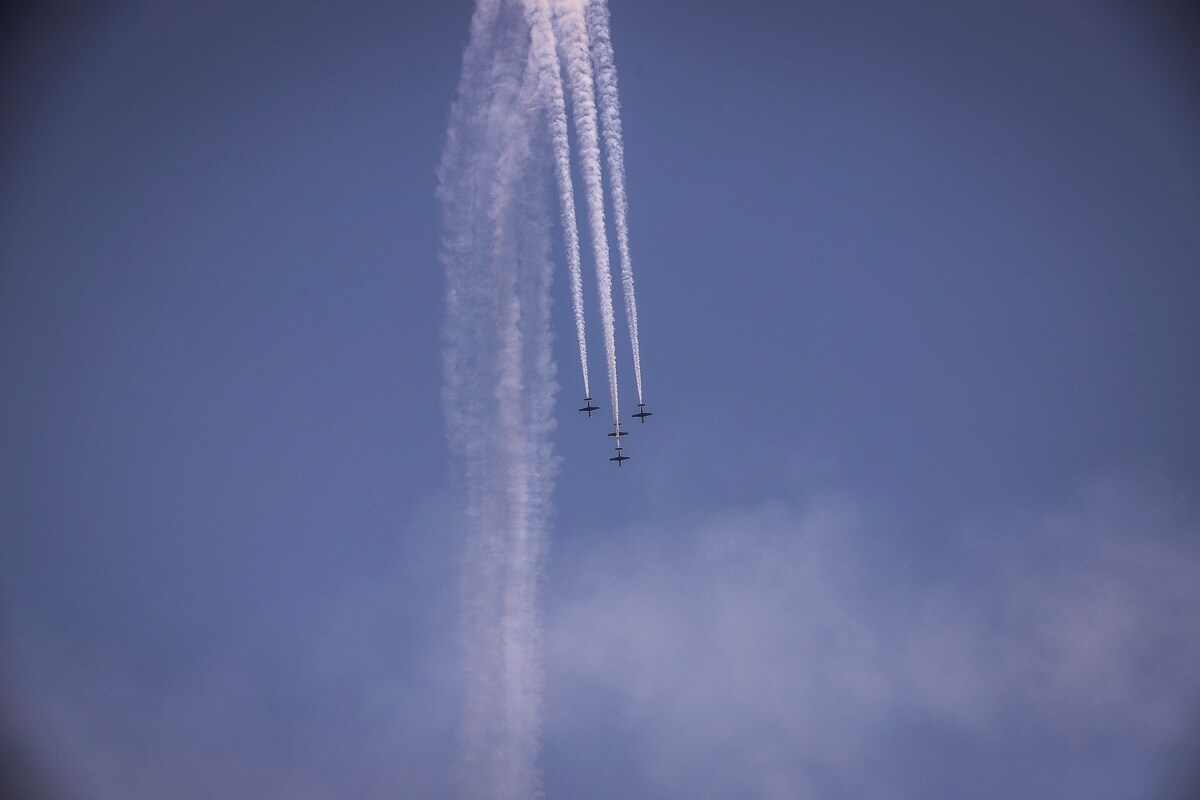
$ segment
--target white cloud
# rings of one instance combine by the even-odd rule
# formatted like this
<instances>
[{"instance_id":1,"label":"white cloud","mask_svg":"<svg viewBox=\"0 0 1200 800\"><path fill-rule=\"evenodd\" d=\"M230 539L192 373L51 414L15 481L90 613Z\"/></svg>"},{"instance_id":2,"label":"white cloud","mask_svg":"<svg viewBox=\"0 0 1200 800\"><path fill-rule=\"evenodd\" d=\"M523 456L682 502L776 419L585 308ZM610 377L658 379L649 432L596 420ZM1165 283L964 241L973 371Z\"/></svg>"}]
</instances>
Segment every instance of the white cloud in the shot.
<instances>
[{"instance_id":1,"label":"white cloud","mask_svg":"<svg viewBox=\"0 0 1200 800\"><path fill-rule=\"evenodd\" d=\"M979 528L954 540L956 551L931 559L908 559L884 525L844 501L813 500L797 507L775 502L696 524L691 531L648 529L592 539L605 546L558 554L548 622L549 735L576 738L603 716L576 697L611 697L636 764L612 766L652 775L645 797L957 797L967 790L975 797L1145 796L1162 776L1164 754L1180 736L1200 694L1200 627L1200 528L1195 511L1178 498L1131 479L1107 478L1088 485L1067 505L1044 515Z\"/></svg>"},{"instance_id":2,"label":"white cloud","mask_svg":"<svg viewBox=\"0 0 1200 800\"><path fill-rule=\"evenodd\" d=\"M1126 477L1096 480L1054 509L974 526L937 553L904 540L863 501L822 493L796 503L770 502L697 521L647 525L560 542L552 557L546 600L547 698L544 761L547 797L608 798L962 798L1152 797L1187 761L1200 698L1200 525L1195 504L1146 480ZM254 620L187 675L137 676L129 653L102 653L43 628L7 628L5 691L27 741L47 758L47 770L85 800L179 798L453 797L462 696L462 665L454 620L455 566L447 510L425 513L405 537L404 556L396 573L348 587L333 598L302 600L288 619Z\"/></svg>"}]
</instances>

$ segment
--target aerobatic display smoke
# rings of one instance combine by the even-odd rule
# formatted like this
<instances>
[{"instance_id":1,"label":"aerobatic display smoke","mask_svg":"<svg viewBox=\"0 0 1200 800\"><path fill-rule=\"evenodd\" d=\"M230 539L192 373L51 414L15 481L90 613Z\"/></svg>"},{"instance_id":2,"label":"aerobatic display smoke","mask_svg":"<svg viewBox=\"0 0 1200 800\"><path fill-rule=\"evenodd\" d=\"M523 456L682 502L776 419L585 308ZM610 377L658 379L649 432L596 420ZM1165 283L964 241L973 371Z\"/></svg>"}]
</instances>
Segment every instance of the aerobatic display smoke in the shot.
<instances>
[{"instance_id":1,"label":"aerobatic display smoke","mask_svg":"<svg viewBox=\"0 0 1200 800\"><path fill-rule=\"evenodd\" d=\"M581 177L584 189L594 254L596 277L601 313L601 320L614 421L619 420L619 410L612 289L607 236L605 226L604 196L596 103L588 36L581 1L555 3L554 21L571 96L573 115L578 143Z\"/></svg>"},{"instance_id":2,"label":"aerobatic display smoke","mask_svg":"<svg viewBox=\"0 0 1200 800\"><path fill-rule=\"evenodd\" d=\"M591 43L591 50L596 82L596 93L602 134L609 168L614 222L621 273L624 302L630 339L638 402L643 403L642 377L637 309L629 244L628 223L628 204L625 185L624 150L616 72L609 25L609 14L606 3L601 0L588 0L586 11L586 24Z\"/></svg>"},{"instance_id":3,"label":"aerobatic display smoke","mask_svg":"<svg viewBox=\"0 0 1200 800\"><path fill-rule=\"evenodd\" d=\"M526 800L542 796L538 760L542 697L541 634L537 597L548 540L552 490L559 463L551 445L557 389L551 347L551 218L548 177L554 175L586 396L589 392L579 243L572 180L565 71L592 236L614 420L619 414L612 303L595 92L583 0L478 0L437 179L445 232L441 255L447 278L447 316L445 328L445 410L465 533L461 586L463 652L466 663L466 694L462 735L464 796L497 800ZM604 86L615 95L602 106L614 118L603 123L618 134L615 78ZM599 62L611 64L611 46Z\"/></svg>"},{"instance_id":4,"label":"aerobatic display smoke","mask_svg":"<svg viewBox=\"0 0 1200 800\"><path fill-rule=\"evenodd\" d=\"M526 4L526 18L530 28L532 49L538 75L539 94L547 101L546 116L553 153L555 179L559 194L561 220L568 268L585 397L590 397L590 386L587 351L580 248L570 163L570 150L565 100L550 9L549 0L533 0Z\"/></svg>"}]
</instances>

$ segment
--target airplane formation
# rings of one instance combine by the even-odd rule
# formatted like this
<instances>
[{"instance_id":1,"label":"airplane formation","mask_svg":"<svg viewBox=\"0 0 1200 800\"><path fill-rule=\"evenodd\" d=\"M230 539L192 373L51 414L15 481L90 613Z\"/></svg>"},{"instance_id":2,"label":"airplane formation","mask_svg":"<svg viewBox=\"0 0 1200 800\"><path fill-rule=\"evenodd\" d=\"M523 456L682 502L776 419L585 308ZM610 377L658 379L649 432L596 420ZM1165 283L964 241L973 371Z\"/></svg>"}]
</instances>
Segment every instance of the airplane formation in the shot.
<instances>
[{"instance_id":1,"label":"airplane formation","mask_svg":"<svg viewBox=\"0 0 1200 800\"><path fill-rule=\"evenodd\" d=\"M623 455L623 448L621 444L621 437L629 435L628 431L621 430L621 421L614 421L614 431L606 435L614 437L616 441L615 451L616 455L608 460L616 463L619 468L623 463L631 457ZM646 417L653 416L653 412L646 411L645 402L638 402L639 412L631 415L644 424ZM592 398L589 396L584 398L584 407L579 408L579 412L586 412L589 419L593 412L600 409L592 403Z\"/></svg>"}]
</instances>

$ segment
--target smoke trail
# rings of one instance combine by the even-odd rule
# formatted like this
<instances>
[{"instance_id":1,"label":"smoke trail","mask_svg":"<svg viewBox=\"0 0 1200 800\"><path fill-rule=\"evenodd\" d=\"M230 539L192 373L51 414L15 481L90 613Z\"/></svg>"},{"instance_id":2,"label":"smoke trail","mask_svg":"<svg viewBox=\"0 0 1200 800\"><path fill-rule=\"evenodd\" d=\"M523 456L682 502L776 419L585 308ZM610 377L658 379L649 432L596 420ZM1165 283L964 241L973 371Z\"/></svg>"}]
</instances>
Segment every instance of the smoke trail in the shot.
<instances>
[{"instance_id":1,"label":"smoke trail","mask_svg":"<svg viewBox=\"0 0 1200 800\"><path fill-rule=\"evenodd\" d=\"M619 420L619 410L611 278L604 215L604 206L596 107L588 38L580 0L558 0L555 6L554 22L571 91L572 109L579 145L581 168L595 258L597 282L614 420Z\"/></svg>"},{"instance_id":2,"label":"smoke trail","mask_svg":"<svg viewBox=\"0 0 1200 800\"><path fill-rule=\"evenodd\" d=\"M539 74L521 4L506 0L480 0L475 12L457 100L451 114L437 192L444 208L445 237L442 253L448 283L445 337L445 401L448 432L462 494L466 545L462 566L462 629L467 685L463 732L465 795L496 800L525 800L542 795L537 764L542 692L540 625L536 597L548 531L551 490L558 463L550 445L555 392L549 330L549 220L542 174L548 166L535 122L543 111L538 85Z\"/></svg>"},{"instance_id":3,"label":"smoke trail","mask_svg":"<svg viewBox=\"0 0 1200 800\"><path fill-rule=\"evenodd\" d=\"M599 115L609 170L615 227L625 308L631 344L634 370L639 404L643 401L642 379L637 309L627 227L628 207L625 185L624 151L617 79L610 29L610 18L606 0L588 0L585 12L587 31L591 41L591 51L595 74Z\"/></svg>"},{"instance_id":4,"label":"smoke trail","mask_svg":"<svg viewBox=\"0 0 1200 800\"><path fill-rule=\"evenodd\" d=\"M526 0L526 16L531 32L531 46L536 56L539 79L539 93L546 103L547 120L553 152L554 169L560 201L560 213L567 259L585 397L591 397L587 352L580 251L573 184L570 167L570 151L564 93L557 52L557 43L550 16L549 0Z\"/></svg>"}]
</instances>

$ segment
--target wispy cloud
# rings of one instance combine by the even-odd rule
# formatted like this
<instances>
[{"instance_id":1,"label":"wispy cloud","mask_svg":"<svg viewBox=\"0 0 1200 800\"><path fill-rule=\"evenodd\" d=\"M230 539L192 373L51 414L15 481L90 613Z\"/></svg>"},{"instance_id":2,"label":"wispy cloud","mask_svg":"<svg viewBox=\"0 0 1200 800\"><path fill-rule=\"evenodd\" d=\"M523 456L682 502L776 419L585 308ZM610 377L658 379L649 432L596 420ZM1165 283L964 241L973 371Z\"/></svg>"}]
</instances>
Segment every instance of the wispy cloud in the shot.
<instances>
[{"instance_id":1,"label":"wispy cloud","mask_svg":"<svg viewBox=\"0 0 1200 800\"><path fill-rule=\"evenodd\" d=\"M610 774L633 771L648 777L637 796L750 797L1146 797L1163 777L1164 756L1183 734L1200 692L1200 628L1200 526L1193 506L1143 483L1110 477L1091 483L1067 504L1043 514L983 526L958 538L954 552L913 560L879 521L845 499L766 504L697 523L693 531L640 531L640 545L567 552L549 626L551 736L573 741L597 723L597 710L574 699L601 695L615 702L630 764L611 764ZM572 787L572 796L607 796L605 787Z\"/></svg>"},{"instance_id":2,"label":"wispy cloud","mask_svg":"<svg viewBox=\"0 0 1200 800\"><path fill-rule=\"evenodd\" d=\"M916 553L864 499L828 491L670 523L647 523L558 543L550 576L546 621L545 778L547 796L580 798L747 797L942 798L1186 798L1166 792L1195 755L1200 653L1200 523L1194 502L1152 480L1125 476L1096 479L1053 507L983 523L949 537L946 551ZM178 798L458 797L457 733L467 687L456 622L454 513L439 503L412 525L398 568L327 597L302 600L287 617L237 622L222 646L184 672L140 673L136 653L84 644L44 625L8 625L6 689L19 738L42 757L43 771L75 791L63 800Z\"/></svg>"},{"instance_id":3,"label":"wispy cloud","mask_svg":"<svg viewBox=\"0 0 1200 800\"><path fill-rule=\"evenodd\" d=\"M456 795L454 764L465 681L455 615L456 544L452 514L443 498L428 505L400 538L405 544L398 564L328 596L298 592L287 613L268 616L254 609L226 622L222 639L185 666L147 668L147 652L170 646L145 636L134 649L126 643L89 643L21 610L16 598L7 598L0 697L15 738L35 761L34 775L50 780L48 800L271 798L305 800L334 797L379 798L406 796L448 798ZM198 650L193 632L181 631L189 650Z\"/></svg>"}]
</instances>

